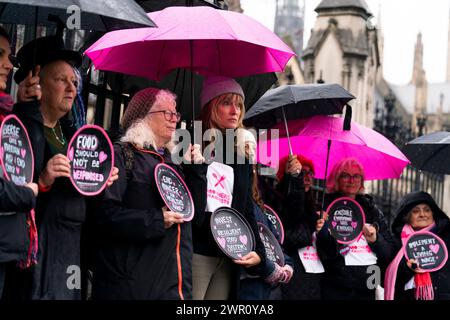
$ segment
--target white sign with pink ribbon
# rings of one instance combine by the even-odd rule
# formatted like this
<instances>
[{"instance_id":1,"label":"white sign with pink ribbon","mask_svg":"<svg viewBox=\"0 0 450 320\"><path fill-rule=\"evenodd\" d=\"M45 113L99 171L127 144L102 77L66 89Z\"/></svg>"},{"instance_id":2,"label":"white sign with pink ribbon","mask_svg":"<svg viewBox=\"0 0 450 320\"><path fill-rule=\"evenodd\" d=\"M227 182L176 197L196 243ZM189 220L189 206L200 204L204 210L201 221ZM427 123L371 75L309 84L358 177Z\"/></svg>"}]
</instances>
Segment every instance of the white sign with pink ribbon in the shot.
<instances>
[{"instance_id":1,"label":"white sign with pink ribbon","mask_svg":"<svg viewBox=\"0 0 450 320\"><path fill-rule=\"evenodd\" d=\"M324 273L325 271L318 254L316 247L316 233L314 232L312 236L313 240L311 245L298 249L298 254L301 261L305 269L305 273Z\"/></svg>"}]
</instances>

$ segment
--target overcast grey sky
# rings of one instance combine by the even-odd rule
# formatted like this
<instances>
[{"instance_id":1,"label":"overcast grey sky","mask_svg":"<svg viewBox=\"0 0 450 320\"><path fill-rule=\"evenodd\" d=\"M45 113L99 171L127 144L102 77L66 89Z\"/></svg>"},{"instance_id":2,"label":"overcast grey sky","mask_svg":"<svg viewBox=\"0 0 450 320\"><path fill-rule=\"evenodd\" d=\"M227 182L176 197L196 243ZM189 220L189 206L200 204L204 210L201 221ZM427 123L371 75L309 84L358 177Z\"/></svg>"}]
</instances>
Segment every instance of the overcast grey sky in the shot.
<instances>
[{"instance_id":1,"label":"overcast grey sky","mask_svg":"<svg viewBox=\"0 0 450 320\"><path fill-rule=\"evenodd\" d=\"M385 46L383 70L385 78L390 82L396 84L406 84L410 80L412 72L414 48L418 31L422 32L424 47L424 67L429 82L445 82L446 72L447 48L449 13L449 0L366 0L369 7L374 16L372 22L377 23L380 7L381 9L381 25L385 39ZM244 10L244 14L251 16L273 30L276 0L241 0L241 5ZM305 46L309 38L310 30L314 25L317 14L314 9L322 0L306 0L305 13ZM303 0L298 1L303 4Z\"/></svg>"}]
</instances>

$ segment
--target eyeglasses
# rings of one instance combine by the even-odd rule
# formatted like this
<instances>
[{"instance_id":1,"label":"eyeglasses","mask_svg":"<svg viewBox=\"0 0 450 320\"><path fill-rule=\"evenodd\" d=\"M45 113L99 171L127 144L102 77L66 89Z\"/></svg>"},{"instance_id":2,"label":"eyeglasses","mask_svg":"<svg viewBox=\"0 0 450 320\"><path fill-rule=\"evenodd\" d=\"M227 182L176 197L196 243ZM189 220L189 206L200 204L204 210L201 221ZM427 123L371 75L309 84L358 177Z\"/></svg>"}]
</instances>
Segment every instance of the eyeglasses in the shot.
<instances>
[{"instance_id":1,"label":"eyeglasses","mask_svg":"<svg viewBox=\"0 0 450 320\"><path fill-rule=\"evenodd\" d=\"M340 176L341 179L346 180L350 180L351 177L354 181L358 181L362 180L362 176L361 174L357 174L351 175L347 173L342 173Z\"/></svg>"},{"instance_id":2,"label":"eyeglasses","mask_svg":"<svg viewBox=\"0 0 450 320\"><path fill-rule=\"evenodd\" d=\"M311 177L312 178L314 178L314 172L312 171L302 170L300 171L304 174L302 175L305 176L307 175Z\"/></svg>"},{"instance_id":3,"label":"eyeglasses","mask_svg":"<svg viewBox=\"0 0 450 320\"><path fill-rule=\"evenodd\" d=\"M164 116L167 121L171 121L173 117L175 117L177 122L179 122L181 118L181 114L178 112L172 112L168 110L159 110L161 111L157 111L149 112L149 114L158 113L164 113Z\"/></svg>"}]
</instances>

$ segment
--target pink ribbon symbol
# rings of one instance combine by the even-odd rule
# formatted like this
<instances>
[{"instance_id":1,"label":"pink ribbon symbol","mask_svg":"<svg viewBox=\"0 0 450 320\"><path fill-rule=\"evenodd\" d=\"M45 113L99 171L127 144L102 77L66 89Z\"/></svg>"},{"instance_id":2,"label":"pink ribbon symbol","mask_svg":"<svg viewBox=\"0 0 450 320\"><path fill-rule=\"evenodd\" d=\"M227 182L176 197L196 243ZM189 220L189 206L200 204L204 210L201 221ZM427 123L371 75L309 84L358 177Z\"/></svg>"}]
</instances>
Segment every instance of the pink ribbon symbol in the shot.
<instances>
[{"instance_id":1,"label":"pink ribbon symbol","mask_svg":"<svg viewBox=\"0 0 450 320\"><path fill-rule=\"evenodd\" d=\"M225 175L220 177L219 179L217 175L216 174L216 173L211 174L213 175L213 176L217 181L215 185L213 186L216 187L220 184L221 187L224 188L224 186L221 182L225 180Z\"/></svg>"}]
</instances>

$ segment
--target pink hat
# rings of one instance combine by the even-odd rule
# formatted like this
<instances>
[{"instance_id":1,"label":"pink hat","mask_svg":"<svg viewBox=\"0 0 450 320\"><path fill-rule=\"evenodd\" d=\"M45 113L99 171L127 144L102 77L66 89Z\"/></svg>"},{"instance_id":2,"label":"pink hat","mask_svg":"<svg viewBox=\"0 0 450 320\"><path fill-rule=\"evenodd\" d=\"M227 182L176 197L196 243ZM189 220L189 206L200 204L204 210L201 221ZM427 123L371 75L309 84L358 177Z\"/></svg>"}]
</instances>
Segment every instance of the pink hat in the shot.
<instances>
[{"instance_id":1,"label":"pink hat","mask_svg":"<svg viewBox=\"0 0 450 320\"><path fill-rule=\"evenodd\" d=\"M219 95L230 93L234 93L240 95L244 100L245 98L244 93L240 85L234 79L218 76L212 76L206 78L203 83L202 91L200 96L201 106L202 108L208 104L212 100L216 97L221 96Z\"/></svg>"}]
</instances>

